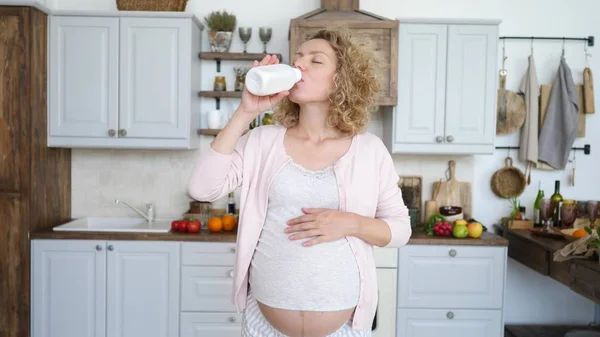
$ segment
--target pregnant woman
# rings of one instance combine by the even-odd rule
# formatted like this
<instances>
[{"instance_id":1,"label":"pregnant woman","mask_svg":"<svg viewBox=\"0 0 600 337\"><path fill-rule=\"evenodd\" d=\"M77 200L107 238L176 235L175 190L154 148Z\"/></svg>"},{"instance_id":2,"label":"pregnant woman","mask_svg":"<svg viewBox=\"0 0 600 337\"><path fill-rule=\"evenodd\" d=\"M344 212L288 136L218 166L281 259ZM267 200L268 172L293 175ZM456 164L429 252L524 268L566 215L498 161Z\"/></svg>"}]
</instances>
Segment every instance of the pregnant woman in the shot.
<instances>
[{"instance_id":1,"label":"pregnant woman","mask_svg":"<svg viewBox=\"0 0 600 337\"><path fill-rule=\"evenodd\" d=\"M397 184L398 178L391 156L379 138L365 131L379 91L379 85L371 57L346 33L323 30L305 42L292 57L293 66L301 70L302 78L291 90L266 97L254 96L244 89L240 104L229 122L199 158L193 170L188 189L189 195L196 200L213 201L223 197L237 188L241 188L239 224L232 300L238 311L243 311L242 337L316 337L369 336L378 301L377 284L373 247L400 247L406 244L411 234L408 212ZM275 117L277 125L261 126L244 134L248 126L258 115L276 105ZM276 57L268 55L259 62L255 61L252 67L279 63Z\"/></svg>"}]
</instances>

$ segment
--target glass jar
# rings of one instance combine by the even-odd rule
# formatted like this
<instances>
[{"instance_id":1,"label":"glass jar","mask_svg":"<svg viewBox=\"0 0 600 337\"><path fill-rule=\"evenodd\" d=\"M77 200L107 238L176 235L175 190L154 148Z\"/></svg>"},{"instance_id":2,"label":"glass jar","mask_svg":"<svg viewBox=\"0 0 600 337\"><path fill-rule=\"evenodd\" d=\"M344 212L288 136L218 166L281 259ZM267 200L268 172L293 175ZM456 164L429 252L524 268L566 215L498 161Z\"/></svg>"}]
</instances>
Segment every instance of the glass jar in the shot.
<instances>
[{"instance_id":1,"label":"glass jar","mask_svg":"<svg viewBox=\"0 0 600 337\"><path fill-rule=\"evenodd\" d=\"M225 76L221 75L216 75L214 80L214 84L213 85L214 91L226 91L226 81Z\"/></svg>"}]
</instances>

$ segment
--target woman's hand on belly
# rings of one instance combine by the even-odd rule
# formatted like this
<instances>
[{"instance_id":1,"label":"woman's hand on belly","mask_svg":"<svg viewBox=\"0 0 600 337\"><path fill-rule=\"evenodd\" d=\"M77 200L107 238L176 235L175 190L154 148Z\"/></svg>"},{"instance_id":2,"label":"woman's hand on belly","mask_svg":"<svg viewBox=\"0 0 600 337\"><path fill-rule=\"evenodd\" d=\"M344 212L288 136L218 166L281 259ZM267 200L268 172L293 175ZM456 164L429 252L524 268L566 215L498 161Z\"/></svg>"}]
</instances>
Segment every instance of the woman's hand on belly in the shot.
<instances>
[{"instance_id":1,"label":"woman's hand on belly","mask_svg":"<svg viewBox=\"0 0 600 337\"><path fill-rule=\"evenodd\" d=\"M336 311L306 311L288 310L271 307L263 303L257 302L259 308L262 314L272 327L284 334L291 337L304 337L308 336L315 337L324 337L329 335L336 331L345 324L352 316L354 308L352 308Z\"/></svg>"},{"instance_id":2,"label":"woman's hand on belly","mask_svg":"<svg viewBox=\"0 0 600 337\"><path fill-rule=\"evenodd\" d=\"M340 239L346 236L353 236L358 232L359 222L360 220L358 215L354 213L339 211L340 210L317 208L303 208L304 215L291 219L287 222L288 228L285 229L285 233L289 234L294 233L288 237L292 240L297 240L310 237L315 237L314 239L304 242L302 246L310 246L324 242L333 241Z\"/></svg>"}]
</instances>

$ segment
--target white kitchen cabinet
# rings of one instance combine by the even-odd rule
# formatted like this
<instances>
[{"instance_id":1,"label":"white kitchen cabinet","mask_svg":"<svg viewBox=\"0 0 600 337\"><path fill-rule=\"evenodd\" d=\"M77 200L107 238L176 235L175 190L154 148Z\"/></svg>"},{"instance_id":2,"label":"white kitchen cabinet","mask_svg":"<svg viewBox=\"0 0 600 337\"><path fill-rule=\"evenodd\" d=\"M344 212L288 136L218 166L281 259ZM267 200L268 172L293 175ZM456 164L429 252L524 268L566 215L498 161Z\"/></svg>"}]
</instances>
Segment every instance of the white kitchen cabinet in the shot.
<instances>
[{"instance_id":1,"label":"white kitchen cabinet","mask_svg":"<svg viewBox=\"0 0 600 337\"><path fill-rule=\"evenodd\" d=\"M198 133L200 100L197 94L200 89L200 49L202 25L190 17L158 17L126 16L119 11L120 17L98 16L54 15L49 17L49 66L48 143L50 147L128 148L151 149L193 149L199 146Z\"/></svg>"},{"instance_id":2,"label":"white kitchen cabinet","mask_svg":"<svg viewBox=\"0 0 600 337\"><path fill-rule=\"evenodd\" d=\"M423 23L402 21L399 28L398 104L393 111L384 114L384 141L391 153L444 154L471 154L492 153L494 149L496 114L496 95L498 22L486 23Z\"/></svg>"},{"instance_id":3,"label":"white kitchen cabinet","mask_svg":"<svg viewBox=\"0 0 600 337\"><path fill-rule=\"evenodd\" d=\"M53 336L70 337L106 337L106 261L105 242L88 240L31 240L31 337L49 337Z\"/></svg>"},{"instance_id":4,"label":"white kitchen cabinet","mask_svg":"<svg viewBox=\"0 0 600 337\"><path fill-rule=\"evenodd\" d=\"M488 337L503 336L503 312L505 291L507 248L503 246L408 245L400 249L398 268L398 300L397 337L459 336Z\"/></svg>"},{"instance_id":5,"label":"white kitchen cabinet","mask_svg":"<svg viewBox=\"0 0 600 337\"><path fill-rule=\"evenodd\" d=\"M32 337L66 336L84 336L103 337L110 336L119 337L133 336L162 337L178 336L179 332L179 287L180 243L175 242L64 240L32 240Z\"/></svg>"},{"instance_id":6,"label":"white kitchen cabinet","mask_svg":"<svg viewBox=\"0 0 600 337\"><path fill-rule=\"evenodd\" d=\"M181 337L237 337L241 335L241 320L242 314L237 312L236 308L231 302L236 248L235 243L211 242L182 242L181 269L181 320L180 324Z\"/></svg>"},{"instance_id":7,"label":"white kitchen cabinet","mask_svg":"<svg viewBox=\"0 0 600 337\"><path fill-rule=\"evenodd\" d=\"M398 319L399 323L397 337L476 337L503 337L503 330L501 312L497 310L490 311L482 310L454 310L432 309L398 309Z\"/></svg>"}]
</instances>

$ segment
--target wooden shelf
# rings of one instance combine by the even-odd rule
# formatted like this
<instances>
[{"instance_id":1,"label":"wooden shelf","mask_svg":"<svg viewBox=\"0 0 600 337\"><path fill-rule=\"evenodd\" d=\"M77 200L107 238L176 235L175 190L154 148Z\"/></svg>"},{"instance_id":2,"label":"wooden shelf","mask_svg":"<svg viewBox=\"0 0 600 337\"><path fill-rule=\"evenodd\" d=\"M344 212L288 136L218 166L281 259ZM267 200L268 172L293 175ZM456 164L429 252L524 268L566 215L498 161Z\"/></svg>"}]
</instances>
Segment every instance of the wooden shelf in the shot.
<instances>
[{"instance_id":1,"label":"wooden shelf","mask_svg":"<svg viewBox=\"0 0 600 337\"><path fill-rule=\"evenodd\" d=\"M198 129L197 132L200 135L212 136L216 136L222 129ZM250 130L246 130L245 132L244 130L244 134L248 132Z\"/></svg>"},{"instance_id":2,"label":"wooden shelf","mask_svg":"<svg viewBox=\"0 0 600 337\"><path fill-rule=\"evenodd\" d=\"M260 61L267 54L263 53L233 53L227 52L223 53L215 52L199 52L199 58L205 60L228 60L249 61L253 61L255 60ZM279 58L280 62L282 58L281 54L271 54L275 55Z\"/></svg>"},{"instance_id":3,"label":"wooden shelf","mask_svg":"<svg viewBox=\"0 0 600 337\"><path fill-rule=\"evenodd\" d=\"M215 136L222 130L220 129L199 129L198 132L199 135L214 136Z\"/></svg>"},{"instance_id":4,"label":"wooden shelf","mask_svg":"<svg viewBox=\"0 0 600 337\"><path fill-rule=\"evenodd\" d=\"M241 98L243 92L239 91L201 91L197 94L201 97L225 98Z\"/></svg>"}]
</instances>

